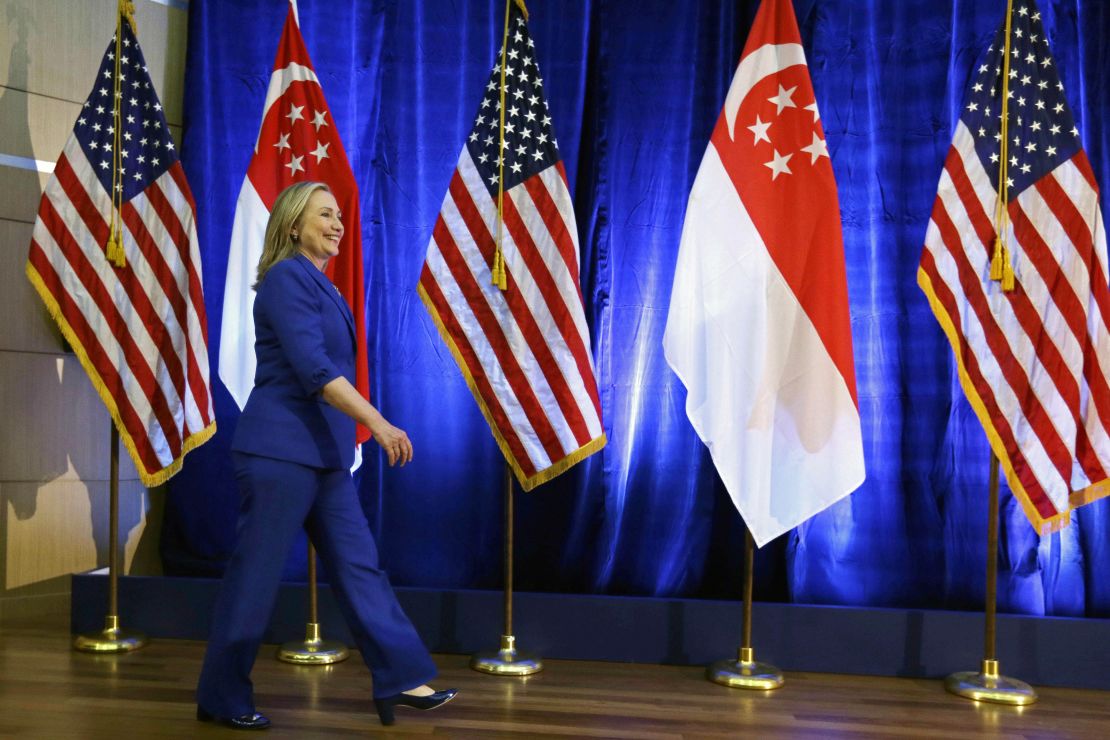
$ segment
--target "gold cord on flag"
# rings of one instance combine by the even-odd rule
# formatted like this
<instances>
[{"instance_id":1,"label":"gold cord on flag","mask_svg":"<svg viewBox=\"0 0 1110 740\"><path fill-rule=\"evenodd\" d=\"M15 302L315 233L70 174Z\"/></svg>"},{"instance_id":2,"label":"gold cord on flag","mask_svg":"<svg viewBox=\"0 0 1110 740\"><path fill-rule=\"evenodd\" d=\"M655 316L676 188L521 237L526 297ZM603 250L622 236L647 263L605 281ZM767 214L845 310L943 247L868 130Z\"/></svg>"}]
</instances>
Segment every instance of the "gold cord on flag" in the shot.
<instances>
[{"instance_id":1,"label":"gold cord on flag","mask_svg":"<svg viewBox=\"0 0 1110 740\"><path fill-rule=\"evenodd\" d=\"M1008 0L1004 36L1001 99L1000 158L995 225L996 235L990 269L990 280L1001 281L1002 290L1008 292L1013 290L1015 281L1011 257L1006 242L1009 222L1008 213L1008 104L1009 90L1008 86L1012 12L1012 0Z\"/></svg>"},{"instance_id":2,"label":"gold cord on flag","mask_svg":"<svg viewBox=\"0 0 1110 740\"><path fill-rule=\"evenodd\" d=\"M502 248L503 236L503 209L504 189L503 185L505 138L506 68L510 9L512 0L506 0L503 36L499 66L500 70L499 109L498 189L497 204L497 230L494 257L491 273L491 283L503 291L507 289L507 279Z\"/></svg>"},{"instance_id":3,"label":"gold cord on flag","mask_svg":"<svg viewBox=\"0 0 1110 740\"><path fill-rule=\"evenodd\" d=\"M491 282L503 291L507 289L507 276L502 248L503 234L503 210L504 188L503 183L504 167L505 133L506 73L510 4L515 1L525 19L529 18L523 0L506 0L505 16L500 64L499 136L497 220L497 231L493 264L491 271Z\"/></svg>"},{"instance_id":4,"label":"gold cord on flag","mask_svg":"<svg viewBox=\"0 0 1110 740\"><path fill-rule=\"evenodd\" d=\"M117 14L117 27L115 37L114 74L112 177L112 210L110 216L110 230L106 250L106 259L115 266L121 268L127 264L122 242L122 226L119 215L122 207L122 172L121 123L120 109L122 100L121 79L122 23L125 16L134 33L135 28L134 7L132 0L119 0Z\"/></svg>"}]
</instances>

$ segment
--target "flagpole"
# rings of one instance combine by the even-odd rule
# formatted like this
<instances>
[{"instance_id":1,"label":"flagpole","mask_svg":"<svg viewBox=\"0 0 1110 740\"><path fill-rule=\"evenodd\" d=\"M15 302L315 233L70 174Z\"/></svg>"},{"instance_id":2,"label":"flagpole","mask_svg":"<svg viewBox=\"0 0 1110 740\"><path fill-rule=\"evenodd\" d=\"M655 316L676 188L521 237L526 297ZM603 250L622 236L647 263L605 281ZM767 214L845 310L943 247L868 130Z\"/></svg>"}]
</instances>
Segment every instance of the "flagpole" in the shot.
<instances>
[{"instance_id":1,"label":"flagpole","mask_svg":"<svg viewBox=\"0 0 1110 740\"><path fill-rule=\"evenodd\" d=\"M109 604L104 628L101 632L78 635L74 641L74 649L85 652L112 653L130 652L144 646L147 637L140 633L122 630L120 626L118 602L119 434L113 420L110 424L109 538ZM122 268L126 264L123 247L119 214L122 204L122 188L120 184L122 161L120 106L121 96L121 67L123 24L125 18L134 27L134 8L131 0L118 0L117 4L113 85L113 96L112 199L108 240L105 246L105 258L113 267Z\"/></svg>"},{"instance_id":2,"label":"flagpole","mask_svg":"<svg viewBox=\"0 0 1110 740\"><path fill-rule=\"evenodd\" d=\"M309 541L308 548L309 619L306 628L306 638L302 641L292 641L283 643L276 657L284 662L300 665L329 665L346 660L349 656L349 649L340 642L322 640L318 615L318 606L316 552L313 544Z\"/></svg>"},{"instance_id":3,"label":"flagpole","mask_svg":"<svg viewBox=\"0 0 1110 740\"><path fill-rule=\"evenodd\" d=\"M506 462L505 471L504 621L499 650L480 652L471 657L470 668L487 674L524 676L542 671L542 661L537 657L518 651L515 646L512 624L513 547L513 477L510 465ZM507 290L507 276L502 247L503 240L504 164L505 140L505 111L506 67L511 3L516 2L527 18L523 0L506 0L500 63L500 81L497 222L493 263L491 267L491 283L502 291Z\"/></svg>"},{"instance_id":4,"label":"flagpole","mask_svg":"<svg viewBox=\"0 0 1110 740\"><path fill-rule=\"evenodd\" d=\"M992 449L991 456L988 489L988 522L986 575L984 656L980 672L968 671L954 673L945 678L945 687L949 692L972 700L1014 705L1026 705L1037 701L1037 695L1031 686L1021 681L1000 675L995 651L996 643L996 613L997 591L999 460ZM1008 0L1007 4L1002 54L1001 83L1000 156L998 176L995 221L996 236L989 274L990 280L999 282L1003 291L1011 291L1014 287L1014 275L1007 245L1009 188L1008 183L1008 108L1011 48L1012 0Z\"/></svg>"},{"instance_id":5,"label":"flagpole","mask_svg":"<svg viewBox=\"0 0 1110 740\"><path fill-rule=\"evenodd\" d=\"M145 635L132 631L126 631L120 628L118 601L118 544L119 494L119 435L114 423L110 423L111 433L110 439L109 522L109 604L104 629L98 632L78 635L73 644L75 649L83 652L106 653L117 653L130 652L139 648L146 644L147 639Z\"/></svg>"},{"instance_id":6,"label":"flagpole","mask_svg":"<svg viewBox=\"0 0 1110 740\"><path fill-rule=\"evenodd\" d=\"M496 675L524 676L535 674L544 668L541 658L516 650L512 622L513 542L513 478L510 466L506 462L505 469L505 530L504 563L505 578L504 591L504 627L498 650L477 653L471 658L470 667L479 672Z\"/></svg>"},{"instance_id":7,"label":"flagpole","mask_svg":"<svg viewBox=\"0 0 1110 740\"><path fill-rule=\"evenodd\" d=\"M1034 703L1038 698L1034 688L1022 681L1001 675L996 654L996 615L999 506L998 502L999 482L998 457L992 452L990 458L988 510L987 560L986 577L984 655L980 671L967 671L950 674L945 680L945 689L956 695L977 701L1014 705L1026 705Z\"/></svg>"},{"instance_id":8,"label":"flagpole","mask_svg":"<svg viewBox=\"0 0 1110 740\"><path fill-rule=\"evenodd\" d=\"M715 662L706 668L706 678L713 682L733 688L760 690L770 690L780 688L784 683L784 677L780 669L772 665L755 661L751 638L751 633L755 550L753 537L745 524L745 554L742 621L742 643L736 659L727 659Z\"/></svg>"}]
</instances>

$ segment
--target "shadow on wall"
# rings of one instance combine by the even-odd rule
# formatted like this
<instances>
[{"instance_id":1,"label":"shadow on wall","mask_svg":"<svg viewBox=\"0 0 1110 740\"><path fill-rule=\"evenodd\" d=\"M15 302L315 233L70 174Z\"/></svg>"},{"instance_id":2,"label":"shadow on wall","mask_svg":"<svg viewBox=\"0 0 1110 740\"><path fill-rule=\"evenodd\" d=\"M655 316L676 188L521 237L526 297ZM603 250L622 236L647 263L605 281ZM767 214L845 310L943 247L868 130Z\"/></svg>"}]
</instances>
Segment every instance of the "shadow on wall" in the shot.
<instances>
[{"instance_id":1,"label":"shadow on wall","mask_svg":"<svg viewBox=\"0 0 1110 740\"><path fill-rule=\"evenodd\" d=\"M0 393L6 423L3 468L5 472L0 491L0 600L68 592L69 574L107 566L109 550L109 417L78 361L32 290L26 290L27 301L16 318L50 334L35 347L57 347L58 356L34 352L12 352L4 367L20 369L7 375ZM8 77L0 101L0 131L4 131L0 152L29 157L33 151L29 105L30 56L28 42L30 32L40 32L29 9L13 4L4 9L11 47ZM161 517L163 489L145 490L124 450L121 454L120 518L121 552L126 551L127 572L148 574L161 572L157 539L160 526L145 527L152 516ZM3 178L13 183L24 171L0 167ZM1 247L25 253L29 244L5 243ZM14 220L33 222L34 211L13 215ZM20 273L2 277L9 285L25 279ZM40 159L54 159L56 151L35 156ZM6 264L22 264L17 258Z\"/></svg>"}]
</instances>

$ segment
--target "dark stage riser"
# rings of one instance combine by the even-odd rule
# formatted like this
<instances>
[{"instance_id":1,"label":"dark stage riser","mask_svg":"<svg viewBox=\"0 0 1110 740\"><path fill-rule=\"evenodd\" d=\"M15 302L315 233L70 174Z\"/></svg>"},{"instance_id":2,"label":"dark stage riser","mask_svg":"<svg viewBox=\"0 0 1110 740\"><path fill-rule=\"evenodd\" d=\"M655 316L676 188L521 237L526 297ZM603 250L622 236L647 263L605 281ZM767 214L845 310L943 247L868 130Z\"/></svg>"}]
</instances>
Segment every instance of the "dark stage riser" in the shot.
<instances>
[{"instance_id":1,"label":"dark stage riser","mask_svg":"<svg viewBox=\"0 0 1110 740\"><path fill-rule=\"evenodd\" d=\"M753 612L753 644L757 658L785 670L941 679L952 671L979 670L983 647L983 614L972 612L863 608L756 603ZM739 643L741 604L734 602L515 592L514 597L514 630L519 648L546 658L696 665L734 656ZM998 655L1003 673L1035 685L1110 689L1110 620L998 615ZM501 591L449 591L397 588L398 598L432 652L468 654L497 647L502 625ZM218 580L162 577L121 577L119 581L121 626L146 633L150 637L205 640ZM100 572L73 576L71 624L74 633L92 632L103 628L107 597L107 576ZM305 584L283 583L265 640L269 644L304 639L308 600ZM319 588L319 613L324 639L352 642L328 586Z\"/></svg>"}]
</instances>

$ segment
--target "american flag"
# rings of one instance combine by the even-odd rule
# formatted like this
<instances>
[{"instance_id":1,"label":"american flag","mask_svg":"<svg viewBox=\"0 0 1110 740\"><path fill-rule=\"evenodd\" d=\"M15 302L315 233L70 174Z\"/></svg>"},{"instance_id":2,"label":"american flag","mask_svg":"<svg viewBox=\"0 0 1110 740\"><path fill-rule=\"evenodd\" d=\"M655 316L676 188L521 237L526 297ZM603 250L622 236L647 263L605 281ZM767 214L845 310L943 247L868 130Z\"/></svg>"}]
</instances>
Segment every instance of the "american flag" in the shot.
<instances>
[{"instance_id":1,"label":"american flag","mask_svg":"<svg viewBox=\"0 0 1110 740\"><path fill-rule=\"evenodd\" d=\"M525 491L545 482L605 445L600 405L579 280L579 251L572 203L524 13L516 2L510 4L505 67L503 168L500 161L501 57L499 53L434 227L417 290L452 351L502 451ZM508 278L503 291L490 280L498 231L498 188L503 169L503 253Z\"/></svg>"},{"instance_id":2,"label":"american flag","mask_svg":"<svg viewBox=\"0 0 1110 740\"><path fill-rule=\"evenodd\" d=\"M1043 534L1068 525L1070 509L1110 493L1110 387L1107 380L1110 352L1107 253L1097 185L1067 103L1035 2L1022 0L1014 5L1008 59L1005 20L973 75L941 178L917 278L954 350L963 388L1002 464L1010 486L1034 527ZM1011 292L990 278L998 221L996 215L1000 169L1006 159L1007 214L1003 235L1015 281ZM1001 128L1004 76L1007 83L1008 125L1005 143Z\"/></svg>"},{"instance_id":3,"label":"american flag","mask_svg":"<svg viewBox=\"0 0 1110 740\"><path fill-rule=\"evenodd\" d=\"M206 321L195 221L195 204L139 45L129 22L123 20L118 44L114 35L100 65L95 82L44 192L34 227L26 273L84 367L108 409L145 485L159 485L180 469L185 454L214 435L215 425L210 392ZM123 264L110 262L105 251L113 222L122 225ZM120 166L113 186L113 142L117 144ZM114 222L113 187L121 204ZM113 113L118 100L119 123Z\"/></svg>"},{"instance_id":4,"label":"american flag","mask_svg":"<svg viewBox=\"0 0 1110 740\"><path fill-rule=\"evenodd\" d=\"M370 397L365 316L365 294L358 187L300 31L297 3L290 0L267 92L258 139L236 205L225 284L219 357L219 376L241 409L253 388L257 360L254 353L253 290L267 223L273 204L282 190L297 181L319 181L328 184L343 214L344 232L337 256L329 261L325 271L344 297L356 322L356 387L364 397ZM358 426L357 444L370 438L368 428Z\"/></svg>"}]
</instances>

